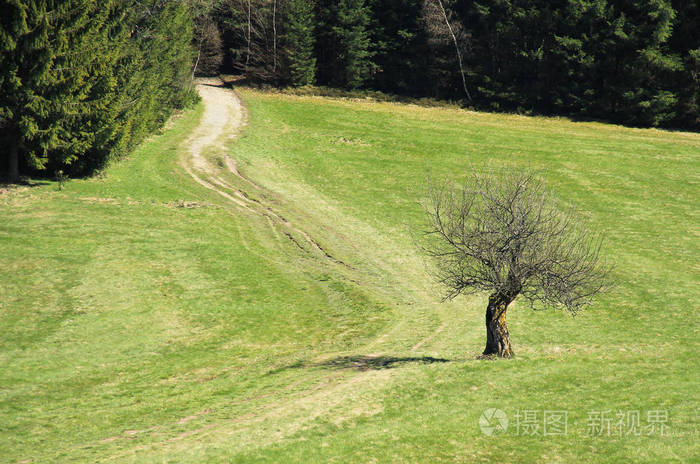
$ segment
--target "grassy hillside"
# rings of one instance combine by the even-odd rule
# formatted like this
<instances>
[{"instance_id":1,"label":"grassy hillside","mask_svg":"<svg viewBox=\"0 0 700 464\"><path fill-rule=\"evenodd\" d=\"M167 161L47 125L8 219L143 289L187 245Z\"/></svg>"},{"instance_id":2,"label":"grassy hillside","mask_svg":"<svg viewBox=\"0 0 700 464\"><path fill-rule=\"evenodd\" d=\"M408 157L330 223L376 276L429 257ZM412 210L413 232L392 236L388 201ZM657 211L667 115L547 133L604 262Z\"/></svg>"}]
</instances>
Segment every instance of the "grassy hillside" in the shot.
<instances>
[{"instance_id":1,"label":"grassy hillside","mask_svg":"<svg viewBox=\"0 0 700 464\"><path fill-rule=\"evenodd\" d=\"M127 160L115 164L98 178L71 182L60 192L53 183L2 193L0 205L0 462L619 462L634 455L637 462L688 462L698 455L698 264L700 135L631 129L601 124L483 114L391 104L288 96L241 90L251 115L249 125L228 150L245 180L224 169L220 153L209 153L221 167L220 176L307 233L331 258L281 230L270 220L241 209L194 182L181 167L182 145L201 117L201 109L184 115ZM443 303L410 234L422 221L419 199L426 174L460 176L481 163L538 168L563 203L574 203L609 239L605 250L616 268L617 289L577 319L554 311L534 312L517 303L508 316L516 359L492 362L475 359L483 348L485 296ZM596 411L639 411L644 426L648 410L668 412L665 433L589 436L589 414ZM512 421L508 432L495 437L482 434L478 417L489 407L503 409ZM568 411L568 435L542 436L544 410ZM517 411L538 411L539 435L522 437L514 428Z\"/></svg>"}]
</instances>

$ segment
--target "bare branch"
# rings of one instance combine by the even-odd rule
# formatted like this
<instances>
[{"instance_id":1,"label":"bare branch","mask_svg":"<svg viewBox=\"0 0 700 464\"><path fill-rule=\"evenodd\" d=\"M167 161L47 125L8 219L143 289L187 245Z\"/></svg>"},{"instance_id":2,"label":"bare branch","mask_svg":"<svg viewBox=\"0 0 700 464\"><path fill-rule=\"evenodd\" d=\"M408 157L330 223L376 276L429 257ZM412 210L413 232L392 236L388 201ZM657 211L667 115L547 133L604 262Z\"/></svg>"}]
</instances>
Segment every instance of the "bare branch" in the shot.
<instances>
[{"instance_id":1,"label":"bare branch","mask_svg":"<svg viewBox=\"0 0 700 464\"><path fill-rule=\"evenodd\" d=\"M561 211L553 197L531 171L474 173L462 186L446 182L436 185L429 184L427 197L423 205L428 218L428 226L422 248L437 264L437 280L447 287L446 298L453 298L462 293L488 291L495 295L503 295L507 303L521 295L533 305L562 307L574 314L590 303L594 296L607 288L609 269L601 258L602 238L582 225L576 210Z\"/></svg>"}]
</instances>

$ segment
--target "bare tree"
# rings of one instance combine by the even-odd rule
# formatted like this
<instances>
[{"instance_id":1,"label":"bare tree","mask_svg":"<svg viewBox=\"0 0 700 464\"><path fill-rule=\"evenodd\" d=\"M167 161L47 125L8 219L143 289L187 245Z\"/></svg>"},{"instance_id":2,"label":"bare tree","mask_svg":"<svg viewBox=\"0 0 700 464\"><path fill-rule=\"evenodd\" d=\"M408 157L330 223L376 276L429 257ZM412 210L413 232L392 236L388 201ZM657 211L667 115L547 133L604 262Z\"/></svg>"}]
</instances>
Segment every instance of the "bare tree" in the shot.
<instances>
[{"instance_id":1,"label":"bare tree","mask_svg":"<svg viewBox=\"0 0 700 464\"><path fill-rule=\"evenodd\" d=\"M251 42L252 22L251 17L252 19L252 11L251 0L247 0L247 49L245 65L245 69L246 75L248 72L248 68L250 60L251 50Z\"/></svg>"},{"instance_id":2,"label":"bare tree","mask_svg":"<svg viewBox=\"0 0 700 464\"><path fill-rule=\"evenodd\" d=\"M609 269L600 258L601 238L583 226L579 216L573 209L563 212L558 208L554 199L531 171L475 173L461 186L446 182L438 186L431 186L424 205L429 221L423 248L436 261L439 281L447 287L446 300L461 294L485 291L490 293L486 314L487 343L483 354L510 358L513 353L506 321L506 312L510 303L520 295L533 306L562 307L574 314L590 303L593 297L607 287Z\"/></svg>"},{"instance_id":3,"label":"bare tree","mask_svg":"<svg viewBox=\"0 0 700 464\"><path fill-rule=\"evenodd\" d=\"M208 11L205 11L194 19L195 28L194 35L194 44L198 50L192 74L192 79L196 75L202 75L209 76L218 74L224 58L223 44L218 26L212 18Z\"/></svg>"},{"instance_id":4,"label":"bare tree","mask_svg":"<svg viewBox=\"0 0 700 464\"><path fill-rule=\"evenodd\" d=\"M273 30L273 73L277 73L277 45L278 41L277 24L277 0L273 0L272 26Z\"/></svg>"},{"instance_id":5,"label":"bare tree","mask_svg":"<svg viewBox=\"0 0 700 464\"><path fill-rule=\"evenodd\" d=\"M472 102L472 98L468 89L462 56L463 52L461 44L466 40L466 34L462 23L452 17L453 15L446 8L442 0L424 0L422 8L421 17L423 23L430 40L437 43L444 42L451 42L454 48L459 68L463 89L469 102Z\"/></svg>"},{"instance_id":6,"label":"bare tree","mask_svg":"<svg viewBox=\"0 0 700 464\"><path fill-rule=\"evenodd\" d=\"M234 45L230 50L233 68L243 73L252 80L262 82L273 82L279 79L279 30L278 17L285 3L274 0L222 0L217 7L219 17L222 18L223 31L233 39Z\"/></svg>"}]
</instances>

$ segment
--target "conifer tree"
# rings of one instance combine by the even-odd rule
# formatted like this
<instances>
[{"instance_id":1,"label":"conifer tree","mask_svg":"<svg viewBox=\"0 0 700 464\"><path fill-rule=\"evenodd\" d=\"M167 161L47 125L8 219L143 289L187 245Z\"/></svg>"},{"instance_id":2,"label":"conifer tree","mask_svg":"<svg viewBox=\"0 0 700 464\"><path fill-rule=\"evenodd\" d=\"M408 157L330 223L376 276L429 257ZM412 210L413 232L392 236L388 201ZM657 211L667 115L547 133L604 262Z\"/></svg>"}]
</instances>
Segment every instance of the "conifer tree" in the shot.
<instances>
[{"instance_id":1,"label":"conifer tree","mask_svg":"<svg viewBox=\"0 0 700 464\"><path fill-rule=\"evenodd\" d=\"M426 77L429 59L426 47L426 37L420 21L423 0L370 0L371 13L372 19L369 27L374 54L373 59L376 69L369 84L373 87L385 92L423 96L427 94L432 83Z\"/></svg>"},{"instance_id":2,"label":"conifer tree","mask_svg":"<svg viewBox=\"0 0 700 464\"><path fill-rule=\"evenodd\" d=\"M332 29L340 46L341 53L340 58L342 65L339 75L339 80L341 84L349 88L356 88L361 86L370 76L373 65L371 58L369 33L367 29L369 22L369 11L362 0L341 0L338 4L336 13L339 24Z\"/></svg>"},{"instance_id":3,"label":"conifer tree","mask_svg":"<svg viewBox=\"0 0 700 464\"><path fill-rule=\"evenodd\" d=\"M368 27L370 23L369 9L365 4L365 0L342 0L336 1L324 0L319 2L318 14L319 20L317 43L317 51L319 55L319 72L324 83L350 89L359 88L368 80L373 69L371 42Z\"/></svg>"},{"instance_id":4,"label":"conifer tree","mask_svg":"<svg viewBox=\"0 0 700 464\"><path fill-rule=\"evenodd\" d=\"M674 81L678 99L678 104L676 110L676 118L674 122L677 126L693 128L700 131L700 2L696 0L674 0L673 4L676 14L672 36L669 43L672 53L677 55L682 60L683 68L677 72Z\"/></svg>"},{"instance_id":5,"label":"conifer tree","mask_svg":"<svg viewBox=\"0 0 700 464\"><path fill-rule=\"evenodd\" d=\"M310 85L315 83L316 61L314 54L314 7L312 2L307 0L287 0L283 14L284 24L284 63L285 73L290 84L297 86Z\"/></svg>"},{"instance_id":6,"label":"conifer tree","mask_svg":"<svg viewBox=\"0 0 700 464\"><path fill-rule=\"evenodd\" d=\"M3 13L0 17L0 65L0 93L0 133L5 135L2 141L7 153L7 166L0 166L0 169L5 168L9 178L14 181L19 178L19 148L17 144L11 142L11 138L16 136L13 132L17 117L18 105L9 93L14 90L20 85L17 64L10 61L11 54L13 54L17 47L18 38L28 32L27 15L27 6L19 0L10 0L0 3Z\"/></svg>"},{"instance_id":7,"label":"conifer tree","mask_svg":"<svg viewBox=\"0 0 700 464\"><path fill-rule=\"evenodd\" d=\"M102 107L112 90L109 71L102 60L100 34L111 8L95 6L92 2L81 0L61 1L39 0L24 2L16 2L6 23L15 24L13 41L4 41L0 86L2 97L0 105L4 128L4 146L8 148L9 159L8 170L11 178L17 178L20 156L28 168L42 169L50 160L59 163L71 163L90 148L95 136L94 128L87 124Z\"/></svg>"},{"instance_id":8,"label":"conifer tree","mask_svg":"<svg viewBox=\"0 0 700 464\"><path fill-rule=\"evenodd\" d=\"M597 49L595 70L596 100L593 105L595 112L613 119L636 125L657 126L673 118L678 98L669 84L673 73L682 68L681 60L668 53L667 43L671 35L675 13L669 0L639 0L634 2L613 1L605 14L611 27L604 30L604 39L608 46Z\"/></svg>"},{"instance_id":9,"label":"conifer tree","mask_svg":"<svg viewBox=\"0 0 700 464\"><path fill-rule=\"evenodd\" d=\"M86 173L101 166L111 156L127 151L168 117L172 109L190 102L193 94L190 84L192 26L186 4L180 1L160 0L146 4L135 0L109 0L98 2L87 0L5 0L0 25L0 111L1 141L7 152L7 162L0 166L14 180L23 171L68 169L73 173Z\"/></svg>"}]
</instances>

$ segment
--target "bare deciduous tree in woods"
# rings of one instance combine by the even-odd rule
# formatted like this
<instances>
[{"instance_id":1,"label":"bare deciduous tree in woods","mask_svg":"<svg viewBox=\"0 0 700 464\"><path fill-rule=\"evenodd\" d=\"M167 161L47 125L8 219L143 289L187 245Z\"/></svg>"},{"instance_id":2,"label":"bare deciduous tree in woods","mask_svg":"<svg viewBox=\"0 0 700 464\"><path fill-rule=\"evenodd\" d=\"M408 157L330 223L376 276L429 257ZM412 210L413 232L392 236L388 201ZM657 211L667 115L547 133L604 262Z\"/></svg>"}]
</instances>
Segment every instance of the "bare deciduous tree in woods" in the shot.
<instances>
[{"instance_id":1,"label":"bare deciduous tree in woods","mask_svg":"<svg viewBox=\"0 0 700 464\"><path fill-rule=\"evenodd\" d=\"M273 73L277 73L277 62L278 58L277 53L278 35L277 30L277 0L273 0L272 26L273 30Z\"/></svg>"},{"instance_id":2,"label":"bare deciduous tree in woods","mask_svg":"<svg viewBox=\"0 0 700 464\"><path fill-rule=\"evenodd\" d=\"M224 55L223 44L220 31L216 22L213 17L213 12L218 3L218 0L190 0L189 5L190 14L192 15L194 24L193 43L194 47L197 52L194 65L192 72L192 80L197 75L214 75L218 73L223 62Z\"/></svg>"},{"instance_id":3,"label":"bare deciduous tree in woods","mask_svg":"<svg viewBox=\"0 0 700 464\"><path fill-rule=\"evenodd\" d=\"M468 89L465 71L462 57L463 55L463 47L466 40L466 36L465 29L462 23L455 19L449 10L447 9L443 0L424 0L423 3L421 18L430 41L436 43L450 43L454 48L456 58L461 78L463 89L468 100L472 103L472 98Z\"/></svg>"},{"instance_id":4,"label":"bare deciduous tree in woods","mask_svg":"<svg viewBox=\"0 0 700 464\"><path fill-rule=\"evenodd\" d=\"M520 295L534 307L562 307L574 314L589 303L595 295L607 288L609 269L600 258L601 238L581 224L579 215L572 209L562 213L554 199L532 172L475 173L459 188L448 182L431 187L424 205L430 222L422 248L436 260L439 281L448 288L447 300L463 293L489 292L486 320L487 342L483 354L510 358L513 354L506 320L506 312L510 303Z\"/></svg>"},{"instance_id":5,"label":"bare deciduous tree in woods","mask_svg":"<svg viewBox=\"0 0 700 464\"><path fill-rule=\"evenodd\" d=\"M231 50L233 67L254 80L268 82L274 82L279 79L278 52L278 22L279 6L277 0L223 0L217 7L219 17L223 18L222 22L238 46Z\"/></svg>"},{"instance_id":6,"label":"bare deciduous tree in woods","mask_svg":"<svg viewBox=\"0 0 700 464\"><path fill-rule=\"evenodd\" d=\"M209 16L206 15L195 18L195 25L194 44L197 50L197 54L193 71L193 78L195 74L208 76L218 74L224 58L223 45L220 33L216 24Z\"/></svg>"}]
</instances>

